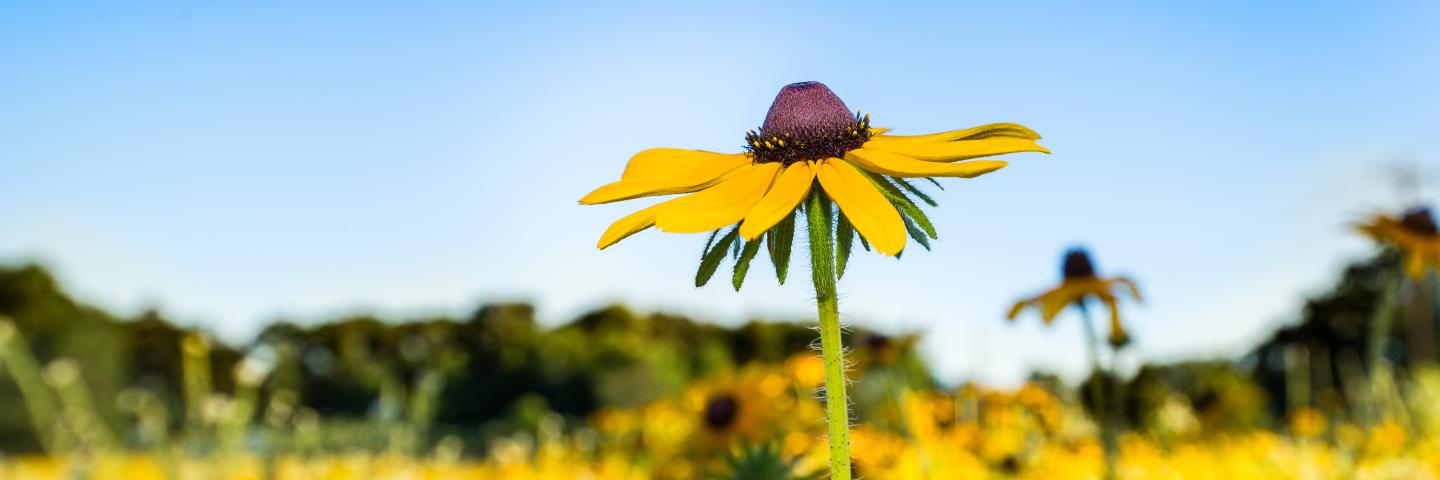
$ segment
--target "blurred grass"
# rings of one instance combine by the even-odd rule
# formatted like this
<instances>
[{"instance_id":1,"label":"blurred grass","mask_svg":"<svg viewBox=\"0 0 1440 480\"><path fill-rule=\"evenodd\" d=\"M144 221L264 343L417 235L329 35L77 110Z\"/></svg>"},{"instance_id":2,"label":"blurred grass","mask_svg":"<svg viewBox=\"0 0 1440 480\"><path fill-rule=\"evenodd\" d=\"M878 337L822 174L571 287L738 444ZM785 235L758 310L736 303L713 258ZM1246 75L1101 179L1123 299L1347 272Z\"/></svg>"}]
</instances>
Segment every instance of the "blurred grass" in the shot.
<instances>
[{"instance_id":1,"label":"blurred grass","mask_svg":"<svg viewBox=\"0 0 1440 480\"><path fill-rule=\"evenodd\" d=\"M815 333L798 323L752 322L729 329L664 314L638 314L620 306L601 309L554 328L541 328L527 304L489 304L465 319L435 318L396 323L361 317L307 326L279 321L247 345L229 346L200 332L176 327L154 311L126 320L75 302L40 267L0 268L0 402L0 460L0 478L819 478L825 464L823 406L814 391L821 381L820 362L809 349ZM951 387L935 378L913 347L919 337L858 330L846 337L852 352L854 468L861 478L1100 478L1105 464L1092 411L1114 409L1121 429L1116 475L1121 478L1433 478L1440 474L1440 376L1432 359L1407 355L1408 338L1398 325L1386 333L1378 366L1365 365L1367 334L1389 260L1385 255L1347 268L1334 289L1310 300L1294 323L1240 359L1147 364L1128 377L1094 375L1085 382L1108 382L1112 405L1098 405L1086 384L1071 385L1041 372L1017 389L998 390L972 384ZM1416 289L1406 301L1435 301Z\"/></svg>"}]
</instances>

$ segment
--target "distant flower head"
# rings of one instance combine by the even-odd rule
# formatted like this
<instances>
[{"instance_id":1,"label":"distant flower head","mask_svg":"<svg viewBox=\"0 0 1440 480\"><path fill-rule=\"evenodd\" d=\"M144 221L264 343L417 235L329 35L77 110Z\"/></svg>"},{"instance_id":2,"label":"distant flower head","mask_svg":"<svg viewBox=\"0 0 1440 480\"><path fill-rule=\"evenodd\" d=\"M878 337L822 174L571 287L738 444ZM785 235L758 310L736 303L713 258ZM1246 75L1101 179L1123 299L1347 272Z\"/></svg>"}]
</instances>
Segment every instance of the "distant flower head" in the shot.
<instances>
[{"instance_id":1,"label":"distant flower head","mask_svg":"<svg viewBox=\"0 0 1440 480\"><path fill-rule=\"evenodd\" d=\"M1398 218L1382 214L1373 215L1370 219L1355 226L1358 230L1381 244L1391 246L1399 251L1403 259L1403 270L1406 276L1417 280L1440 268L1440 233L1430 209L1424 206L1417 206L1406 210Z\"/></svg>"},{"instance_id":2,"label":"distant flower head","mask_svg":"<svg viewBox=\"0 0 1440 480\"><path fill-rule=\"evenodd\" d=\"M1065 254L1062 264L1062 279L1081 279L1095 276L1095 267L1087 252L1082 248L1073 248Z\"/></svg>"},{"instance_id":3,"label":"distant flower head","mask_svg":"<svg viewBox=\"0 0 1440 480\"><path fill-rule=\"evenodd\" d=\"M1013 321L1025 308L1035 307L1039 310L1046 324L1050 324L1066 307L1075 306L1086 308L1083 302L1092 297L1099 299L1111 311L1108 341L1118 347L1129 343L1130 339L1121 321L1115 293L1116 286L1123 286L1137 301L1141 298L1138 288L1132 280L1119 276L1106 278L1098 276L1093 261L1084 248L1072 248L1065 253L1061 265L1062 279L1060 285L1039 295L1016 302L1007 316Z\"/></svg>"},{"instance_id":4,"label":"distant flower head","mask_svg":"<svg viewBox=\"0 0 1440 480\"><path fill-rule=\"evenodd\" d=\"M707 400L702 411L703 424L711 430L722 431L729 429L734 423L739 415L740 402L732 393L721 393Z\"/></svg>"},{"instance_id":5,"label":"distant flower head","mask_svg":"<svg viewBox=\"0 0 1440 480\"><path fill-rule=\"evenodd\" d=\"M1402 215L1400 221L1401 225L1412 232L1421 235L1437 235L1437 229L1436 223L1429 208L1421 206L1417 206L1406 210Z\"/></svg>"}]
</instances>

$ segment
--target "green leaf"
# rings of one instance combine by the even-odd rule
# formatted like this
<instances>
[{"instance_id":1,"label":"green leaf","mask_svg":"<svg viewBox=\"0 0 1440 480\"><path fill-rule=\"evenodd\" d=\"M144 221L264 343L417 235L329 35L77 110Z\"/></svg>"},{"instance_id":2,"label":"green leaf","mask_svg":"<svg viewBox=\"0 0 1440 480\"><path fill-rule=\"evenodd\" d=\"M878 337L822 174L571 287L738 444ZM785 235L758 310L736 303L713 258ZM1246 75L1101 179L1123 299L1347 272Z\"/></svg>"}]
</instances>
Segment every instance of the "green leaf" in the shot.
<instances>
[{"instance_id":1,"label":"green leaf","mask_svg":"<svg viewBox=\"0 0 1440 480\"><path fill-rule=\"evenodd\" d=\"M904 179L896 177L890 177L890 179L903 188L912 195L913 195L932 207L939 206L932 198Z\"/></svg>"},{"instance_id":2,"label":"green leaf","mask_svg":"<svg viewBox=\"0 0 1440 480\"><path fill-rule=\"evenodd\" d=\"M843 277L856 233L853 226L842 212L837 220L836 235L836 268L837 278Z\"/></svg>"},{"instance_id":3,"label":"green leaf","mask_svg":"<svg viewBox=\"0 0 1440 480\"><path fill-rule=\"evenodd\" d=\"M786 218L773 227L766 235L766 243L778 282L783 285L787 277L795 228L796 214L793 210Z\"/></svg>"},{"instance_id":4,"label":"green leaf","mask_svg":"<svg viewBox=\"0 0 1440 480\"><path fill-rule=\"evenodd\" d=\"M751 262L758 252L761 241L757 239L754 241L745 242L741 255L734 266L732 278L732 284L736 291L740 290L749 268Z\"/></svg>"},{"instance_id":5,"label":"green leaf","mask_svg":"<svg viewBox=\"0 0 1440 480\"><path fill-rule=\"evenodd\" d=\"M938 236L931 222L921 209L917 206L897 187L886 178L864 170L860 169L863 174L867 176L904 216L912 218L921 230L932 239L938 239Z\"/></svg>"},{"instance_id":6,"label":"green leaf","mask_svg":"<svg viewBox=\"0 0 1440 480\"><path fill-rule=\"evenodd\" d=\"M752 444L742 439L738 448L729 453L726 460L729 472L722 474L712 474L710 480L817 480L827 473L816 472L802 477L795 473L800 461L800 457L785 457L778 443Z\"/></svg>"},{"instance_id":7,"label":"green leaf","mask_svg":"<svg viewBox=\"0 0 1440 480\"><path fill-rule=\"evenodd\" d=\"M925 233L919 229L909 216L902 215L906 230L910 237L920 244L928 251L930 250L929 238L927 240Z\"/></svg>"},{"instance_id":8,"label":"green leaf","mask_svg":"<svg viewBox=\"0 0 1440 480\"><path fill-rule=\"evenodd\" d=\"M696 275L695 284L697 288L706 285L717 269L718 266L730 249L731 245L735 242L738 236L738 227L733 228L714 245L712 249L705 253Z\"/></svg>"}]
</instances>

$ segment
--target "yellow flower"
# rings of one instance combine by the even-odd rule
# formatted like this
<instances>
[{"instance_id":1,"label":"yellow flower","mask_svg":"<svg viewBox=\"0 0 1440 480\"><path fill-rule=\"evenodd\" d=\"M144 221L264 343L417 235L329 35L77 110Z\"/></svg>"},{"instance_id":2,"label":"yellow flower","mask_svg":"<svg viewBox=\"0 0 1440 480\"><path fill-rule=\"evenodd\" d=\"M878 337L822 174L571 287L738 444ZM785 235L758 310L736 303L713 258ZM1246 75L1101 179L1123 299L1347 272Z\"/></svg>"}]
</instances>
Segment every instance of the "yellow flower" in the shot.
<instances>
[{"instance_id":1,"label":"yellow flower","mask_svg":"<svg viewBox=\"0 0 1440 480\"><path fill-rule=\"evenodd\" d=\"M855 114L826 86L817 82L801 82L785 86L776 97L760 130L747 134L745 152L731 154L669 148L646 149L632 157L618 181L593 190L579 201L583 204L599 204L650 196L685 194L630 214L611 225L597 243L601 249L653 226L667 232L688 233L707 232L738 224L739 238L753 242L791 216L816 183L839 206L843 219L880 253L897 256L906 245L907 222L921 220L899 210L913 205L896 205L907 191L918 196L906 178L974 177L1003 168L1007 162L973 159L1017 152L1049 152L1035 142L1040 135L1018 124L999 123L935 134L913 136L885 135L885 129L871 127L868 115Z\"/></svg>"},{"instance_id":2,"label":"yellow flower","mask_svg":"<svg viewBox=\"0 0 1440 480\"><path fill-rule=\"evenodd\" d=\"M702 450L713 452L728 450L738 439L757 443L778 439L777 416L792 408L796 400L784 377L775 373L755 368L747 368L736 375L694 385L684 395L685 408L695 423L693 439Z\"/></svg>"},{"instance_id":3,"label":"yellow flower","mask_svg":"<svg viewBox=\"0 0 1440 480\"><path fill-rule=\"evenodd\" d=\"M1295 436L1303 438L1312 438L1324 433L1327 423L1324 413L1317 409L1309 407L1305 407L1292 412L1290 416L1290 427L1291 431Z\"/></svg>"},{"instance_id":4,"label":"yellow flower","mask_svg":"<svg viewBox=\"0 0 1440 480\"><path fill-rule=\"evenodd\" d=\"M1377 455L1392 455L1399 454L1405 447L1407 440L1407 435L1405 429L1395 421L1385 421L1371 428L1366 447L1369 453Z\"/></svg>"},{"instance_id":5,"label":"yellow flower","mask_svg":"<svg viewBox=\"0 0 1440 480\"><path fill-rule=\"evenodd\" d=\"M1060 312L1070 305L1084 306L1083 302L1090 297L1098 298L1110 310L1110 326L1109 343L1117 346L1124 345L1129 339L1120 319L1115 288L1122 285L1137 302L1141 296L1137 286L1132 280L1121 276L1104 278L1097 275L1093 264L1085 250L1076 248L1068 251L1064 259L1062 269L1062 281L1060 285L1037 296L1014 303L1007 317L1013 321L1026 307L1035 307L1039 309L1046 324L1050 324Z\"/></svg>"},{"instance_id":6,"label":"yellow flower","mask_svg":"<svg viewBox=\"0 0 1440 480\"><path fill-rule=\"evenodd\" d=\"M1380 243L1393 246L1400 251L1404 259L1404 272L1412 279L1422 279L1428 271L1440 269L1440 234L1430 210L1425 207L1415 207L1404 212L1400 218L1383 215L1376 215L1367 222L1357 225L1358 230Z\"/></svg>"}]
</instances>

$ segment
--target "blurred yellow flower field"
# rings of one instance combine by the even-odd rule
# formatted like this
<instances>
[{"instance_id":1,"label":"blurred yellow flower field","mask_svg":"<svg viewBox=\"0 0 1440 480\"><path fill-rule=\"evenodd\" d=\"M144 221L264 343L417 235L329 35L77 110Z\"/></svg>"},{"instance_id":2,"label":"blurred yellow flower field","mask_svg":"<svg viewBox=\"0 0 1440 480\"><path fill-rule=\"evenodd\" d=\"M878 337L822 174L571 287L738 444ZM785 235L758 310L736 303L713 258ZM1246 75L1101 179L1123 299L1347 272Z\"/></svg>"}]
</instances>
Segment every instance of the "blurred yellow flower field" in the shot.
<instances>
[{"instance_id":1,"label":"blurred yellow flower field","mask_svg":"<svg viewBox=\"0 0 1440 480\"><path fill-rule=\"evenodd\" d=\"M484 458L464 458L457 438L442 438L435 445L406 454L394 448L377 451L256 451L239 447L198 453L179 447L125 451L83 450L62 456L24 455L0 460L0 478L23 480L86 478L101 479L580 479L821 478L826 468L823 405L812 393L820 380L818 358L802 352L774 365L750 364L723 374L697 379L672 396L630 408L602 408L577 427L561 433L559 418L548 413L536 431L493 440ZM1041 382L1030 382L1015 389L996 390L969 383L953 390L903 388L863 403L862 422L852 429L853 470L860 479L964 478L1087 479L1102 477L1104 461L1096 427L1072 393ZM1419 420L1440 418L1440 405L1429 401L1440 394L1440 373L1431 369L1412 383L1414 416L1384 420L1369 426L1329 420L1332 413L1310 408L1295 411L1287 424L1273 429L1206 429L1193 405L1174 400L1148 428L1129 432L1121 439L1114 476L1125 479L1235 479L1239 478L1390 479L1438 478L1440 468L1440 432ZM288 424L270 435L315 435L327 427L301 423ZM888 366L880 359L867 370L853 370L857 384L876 380ZM785 477L745 476L737 470L766 463Z\"/></svg>"}]
</instances>

